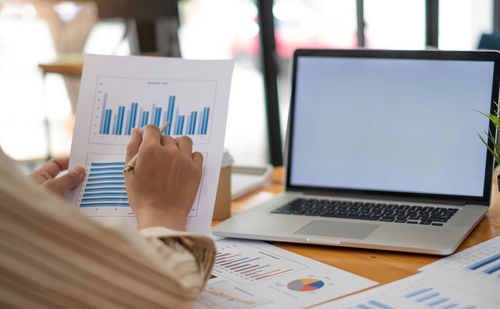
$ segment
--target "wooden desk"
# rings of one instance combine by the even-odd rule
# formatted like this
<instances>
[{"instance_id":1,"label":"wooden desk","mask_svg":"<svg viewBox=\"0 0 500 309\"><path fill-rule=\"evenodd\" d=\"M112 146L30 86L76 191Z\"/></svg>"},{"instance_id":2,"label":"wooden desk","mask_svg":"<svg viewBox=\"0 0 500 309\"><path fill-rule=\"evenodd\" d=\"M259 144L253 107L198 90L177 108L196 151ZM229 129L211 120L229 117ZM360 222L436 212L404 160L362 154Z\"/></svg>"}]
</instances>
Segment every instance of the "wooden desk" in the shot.
<instances>
[{"instance_id":1,"label":"wooden desk","mask_svg":"<svg viewBox=\"0 0 500 309\"><path fill-rule=\"evenodd\" d=\"M54 62L42 63L38 65L44 75L49 73L53 73L67 75L79 76L82 74L83 66L83 54L68 54L62 56Z\"/></svg>"},{"instance_id":2,"label":"wooden desk","mask_svg":"<svg viewBox=\"0 0 500 309\"><path fill-rule=\"evenodd\" d=\"M438 256L404 253L376 250L298 244L275 242L274 245L307 257L339 268L348 271L384 284L418 273L418 268L442 258ZM463 250L479 243L500 235L500 194L497 189L496 177L494 178L492 202L489 210L485 217L461 245L457 251ZM240 212L267 198L273 193L283 192L283 168L276 168L272 175L270 185L253 194L232 203L233 214Z\"/></svg>"}]
</instances>

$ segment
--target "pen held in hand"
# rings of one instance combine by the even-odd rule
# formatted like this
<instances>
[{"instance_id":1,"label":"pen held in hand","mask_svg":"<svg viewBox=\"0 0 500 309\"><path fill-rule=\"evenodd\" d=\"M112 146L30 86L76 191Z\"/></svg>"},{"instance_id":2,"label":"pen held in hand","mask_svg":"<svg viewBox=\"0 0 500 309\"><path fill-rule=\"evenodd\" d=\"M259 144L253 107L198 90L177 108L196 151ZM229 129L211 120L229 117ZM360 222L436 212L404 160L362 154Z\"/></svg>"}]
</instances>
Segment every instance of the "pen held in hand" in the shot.
<instances>
[{"instance_id":1,"label":"pen held in hand","mask_svg":"<svg viewBox=\"0 0 500 309\"><path fill-rule=\"evenodd\" d=\"M136 161L138 157L138 153L136 153L128 163L124 169L124 172L128 172L132 170L135 167ZM166 129L170 123L170 121L168 121L160 127L160 133L162 134Z\"/></svg>"}]
</instances>

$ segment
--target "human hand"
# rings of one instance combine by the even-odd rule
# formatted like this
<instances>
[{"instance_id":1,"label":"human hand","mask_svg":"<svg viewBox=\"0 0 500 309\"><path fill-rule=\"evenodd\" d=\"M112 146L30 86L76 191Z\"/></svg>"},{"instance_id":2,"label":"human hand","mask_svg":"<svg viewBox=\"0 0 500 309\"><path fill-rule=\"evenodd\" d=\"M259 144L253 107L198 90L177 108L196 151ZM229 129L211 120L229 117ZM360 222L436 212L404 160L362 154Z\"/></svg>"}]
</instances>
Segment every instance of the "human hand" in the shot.
<instances>
[{"instance_id":1,"label":"human hand","mask_svg":"<svg viewBox=\"0 0 500 309\"><path fill-rule=\"evenodd\" d=\"M185 230L187 216L193 204L201 181L203 157L199 152L192 152L192 140L186 136L175 138L161 134L159 128L150 124L140 131L133 129L132 138L127 147L126 162L130 161L133 156L138 153L135 168L128 172L123 172L127 189L129 203L136 216L139 229L156 226L160 226L180 230Z\"/></svg>"},{"instance_id":2,"label":"human hand","mask_svg":"<svg viewBox=\"0 0 500 309\"><path fill-rule=\"evenodd\" d=\"M84 178L85 174L85 170L81 166L77 166L63 176L56 178L55 177L61 172L68 169L69 158L61 158L57 159L52 159L40 168L36 170L31 174L29 176L37 182L49 190L63 197L66 193L80 184Z\"/></svg>"}]
</instances>

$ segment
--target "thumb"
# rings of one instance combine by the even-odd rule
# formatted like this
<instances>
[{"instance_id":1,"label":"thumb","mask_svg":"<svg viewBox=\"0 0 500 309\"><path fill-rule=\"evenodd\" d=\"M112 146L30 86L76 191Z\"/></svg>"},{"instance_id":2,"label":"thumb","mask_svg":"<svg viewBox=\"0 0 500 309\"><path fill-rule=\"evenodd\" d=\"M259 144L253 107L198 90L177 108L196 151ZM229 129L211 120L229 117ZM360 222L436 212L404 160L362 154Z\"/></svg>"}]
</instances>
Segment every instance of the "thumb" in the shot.
<instances>
[{"instance_id":1,"label":"thumb","mask_svg":"<svg viewBox=\"0 0 500 309\"><path fill-rule=\"evenodd\" d=\"M51 191L61 196L63 196L70 190L74 188L79 185L82 181L85 175L85 170L81 166L77 166L66 174L60 177L51 180L46 182L44 186Z\"/></svg>"}]
</instances>

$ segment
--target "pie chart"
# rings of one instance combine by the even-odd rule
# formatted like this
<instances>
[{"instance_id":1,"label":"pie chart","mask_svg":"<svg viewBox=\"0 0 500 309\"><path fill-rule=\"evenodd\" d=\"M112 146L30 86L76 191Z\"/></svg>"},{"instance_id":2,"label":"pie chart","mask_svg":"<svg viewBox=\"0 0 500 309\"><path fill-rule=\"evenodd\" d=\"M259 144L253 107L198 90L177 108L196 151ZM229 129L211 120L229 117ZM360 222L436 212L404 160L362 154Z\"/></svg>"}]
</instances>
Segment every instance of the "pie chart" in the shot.
<instances>
[{"instance_id":1,"label":"pie chart","mask_svg":"<svg viewBox=\"0 0 500 309\"><path fill-rule=\"evenodd\" d=\"M324 286L324 282L320 280L312 278L302 278L304 279L299 279L289 282L287 286L290 290L297 291L313 291L318 289Z\"/></svg>"}]
</instances>

